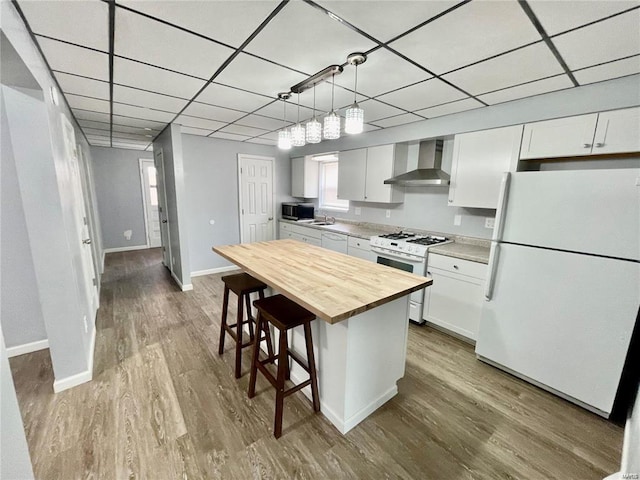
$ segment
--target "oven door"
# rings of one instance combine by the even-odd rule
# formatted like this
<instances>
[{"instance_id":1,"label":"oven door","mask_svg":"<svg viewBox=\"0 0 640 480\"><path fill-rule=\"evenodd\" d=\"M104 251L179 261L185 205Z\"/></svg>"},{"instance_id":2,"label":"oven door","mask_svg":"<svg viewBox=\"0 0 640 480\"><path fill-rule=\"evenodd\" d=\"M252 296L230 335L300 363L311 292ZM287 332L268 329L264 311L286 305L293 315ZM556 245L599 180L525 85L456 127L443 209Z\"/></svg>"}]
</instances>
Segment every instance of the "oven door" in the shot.
<instances>
[{"instance_id":1,"label":"oven door","mask_svg":"<svg viewBox=\"0 0 640 480\"><path fill-rule=\"evenodd\" d=\"M377 251L377 263L401 270L421 276L425 276L426 268L426 258L406 258L395 257L391 254L382 254ZM424 323L422 316L422 311L425 293L424 289L411 293L410 300L409 319L416 323Z\"/></svg>"}]
</instances>

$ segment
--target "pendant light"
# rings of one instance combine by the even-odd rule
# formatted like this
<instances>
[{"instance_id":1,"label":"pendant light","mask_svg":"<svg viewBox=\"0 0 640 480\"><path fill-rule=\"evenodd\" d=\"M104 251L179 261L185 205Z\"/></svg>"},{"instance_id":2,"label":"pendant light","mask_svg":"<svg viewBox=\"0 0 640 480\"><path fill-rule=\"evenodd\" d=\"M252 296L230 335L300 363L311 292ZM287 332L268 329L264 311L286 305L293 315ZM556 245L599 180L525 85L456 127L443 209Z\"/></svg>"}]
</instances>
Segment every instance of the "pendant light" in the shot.
<instances>
[{"instance_id":1,"label":"pendant light","mask_svg":"<svg viewBox=\"0 0 640 480\"><path fill-rule=\"evenodd\" d=\"M297 94L297 107L298 111L297 116L297 121L296 125L291 128L291 144L297 147L305 145L305 128L300 122L300 107L299 94Z\"/></svg>"},{"instance_id":2,"label":"pendant light","mask_svg":"<svg viewBox=\"0 0 640 480\"><path fill-rule=\"evenodd\" d=\"M366 61L366 55L362 53L353 53L348 56L347 61L350 64L355 66L354 103L346 110L345 117L345 132L349 134L358 134L363 131L364 123L364 111L357 103L356 97L357 93L357 74L358 66Z\"/></svg>"},{"instance_id":3,"label":"pendant light","mask_svg":"<svg viewBox=\"0 0 640 480\"><path fill-rule=\"evenodd\" d=\"M308 143L315 144L320 142L322 138L322 124L317 120L315 108L316 104L315 88L316 84L314 82L313 87L314 98L313 103L313 116L311 120L306 123L306 140Z\"/></svg>"},{"instance_id":4,"label":"pendant light","mask_svg":"<svg viewBox=\"0 0 640 480\"><path fill-rule=\"evenodd\" d=\"M286 100L290 98L290 94L287 92L283 93L279 93L277 97L283 101L283 111L284 109L283 118L283 129L278 132L278 148L285 150L289 150L291 147L291 136L290 132L286 127Z\"/></svg>"},{"instance_id":5,"label":"pendant light","mask_svg":"<svg viewBox=\"0 0 640 480\"><path fill-rule=\"evenodd\" d=\"M331 140L340 138L340 123L341 125L340 117L336 113L334 109L334 93L335 85L334 81L335 75L334 73L332 76L332 95L331 112L324 118L324 122L323 135L325 139Z\"/></svg>"}]
</instances>

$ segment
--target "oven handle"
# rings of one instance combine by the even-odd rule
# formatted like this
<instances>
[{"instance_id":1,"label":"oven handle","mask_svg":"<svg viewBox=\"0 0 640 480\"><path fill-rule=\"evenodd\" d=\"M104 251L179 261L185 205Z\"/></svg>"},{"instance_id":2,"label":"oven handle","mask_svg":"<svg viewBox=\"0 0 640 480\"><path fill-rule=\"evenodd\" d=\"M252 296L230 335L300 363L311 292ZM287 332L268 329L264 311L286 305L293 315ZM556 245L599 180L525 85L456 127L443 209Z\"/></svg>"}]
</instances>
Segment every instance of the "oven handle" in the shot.
<instances>
[{"instance_id":1,"label":"oven handle","mask_svg":"<svg viewBox=\"0 0 640 480\"><path fill-rule=\"evenodd\" d=\"M420 257L414 256L408 257L394 254L384 250L381 250L375 247L371 247L371 250L379 256L402 260L406 261L408 263L416 264L424 262L424 257Z\"/></svg>"}]
</instances>

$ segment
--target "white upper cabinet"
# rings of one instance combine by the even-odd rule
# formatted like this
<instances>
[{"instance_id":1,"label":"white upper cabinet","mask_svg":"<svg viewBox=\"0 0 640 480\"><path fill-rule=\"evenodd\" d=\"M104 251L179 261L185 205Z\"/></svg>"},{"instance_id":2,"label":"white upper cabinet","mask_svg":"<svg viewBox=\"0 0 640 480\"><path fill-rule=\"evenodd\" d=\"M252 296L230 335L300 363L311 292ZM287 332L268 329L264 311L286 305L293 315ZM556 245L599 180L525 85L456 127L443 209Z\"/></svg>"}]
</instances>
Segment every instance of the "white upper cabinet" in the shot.
<instances>
[{"instance_id":1,"label":"white upper cabinet","mask_svg":"<svg viewBox=\"0 0 640 480\"><path fill-rule=\"evenodd\" d=\"M640 151L640 107L557 119L533 123L525 125L520 157L522 159L537 159L580 156L615 153L624 153Z\"/></svg>"},{"instance_id":2,"label":"white upper cabinet","mask_svg":"<svg viewBox=\"0 0 640 480\"><path fill-rule=\"evenodd\" d=\"M338 175L338 197L347 200L383 203L401 203L404 199L404 190L400 187L384 184L384 180L388 179L406 170L407 150L405 145L393 144L339 152Z\"/></svg>"},{"instance_id":3,"label":"white upper cabinet","mask_svg":"<svg viewBox=\"0 0 640 480\"><path fill-rule=\"evenodd\" d=\"M302 198L318 198L318 193L319 163L313 160L309 157L296 157L291 159L291 196Z\"/></svg>"},{"instance_id":4,"label":"white upper cabinet","mask_svg":"<svg viewBox=\"0 0 640 480\"><path fill-rule=\"evenodd\" d=\"M460 134L454 137L454 142L451 177L448 202L450 206L496 209L499 195L501 179L504 172L516 171L523 125L514 126L489 130Z\"/></svg>"}]
</instances>

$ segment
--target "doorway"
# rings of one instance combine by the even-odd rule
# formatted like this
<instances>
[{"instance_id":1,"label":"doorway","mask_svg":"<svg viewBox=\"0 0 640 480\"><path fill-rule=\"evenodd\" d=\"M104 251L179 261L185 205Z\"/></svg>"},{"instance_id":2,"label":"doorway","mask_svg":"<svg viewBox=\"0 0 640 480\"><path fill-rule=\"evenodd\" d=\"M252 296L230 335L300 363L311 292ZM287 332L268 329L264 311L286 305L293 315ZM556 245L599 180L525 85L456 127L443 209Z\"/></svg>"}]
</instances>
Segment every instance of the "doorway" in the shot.
<instances>
[{"instance_id":1,"label":"doorway","mask_svg":"<svg viewBox=\"0 0 640 480\"><path fill-rule=\"evenodd\" d=\"M162 243L161 238L161 234L159 212L159 200L156 168L152 159L139 159L141 184L143 200L147 245L151 248L160 247Z\"/></svg>"},{"instance_id":2,"label":"doorway","mask_svg":"<svg viewBox=\"0 0 640 480\"><path fill-rule=\"evenodd\" d=\"M242 154L238 154L239 172L239 198L240 228L240 243L247 243L274 240L275 232L274 170L275 158Z\"/></svg>"}]
</instances>

